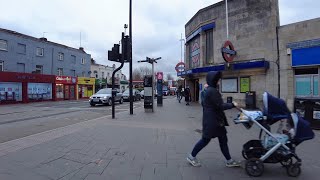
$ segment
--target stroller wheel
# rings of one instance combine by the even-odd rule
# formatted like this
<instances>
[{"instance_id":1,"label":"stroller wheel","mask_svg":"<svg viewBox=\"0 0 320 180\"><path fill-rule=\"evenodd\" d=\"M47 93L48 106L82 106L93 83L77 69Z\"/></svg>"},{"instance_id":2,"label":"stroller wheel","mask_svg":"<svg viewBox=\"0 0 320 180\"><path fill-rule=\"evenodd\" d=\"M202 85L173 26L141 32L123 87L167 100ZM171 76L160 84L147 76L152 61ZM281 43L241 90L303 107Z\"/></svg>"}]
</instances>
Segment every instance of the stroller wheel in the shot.
<instances>
[{"instance_id":1,"label":"stroller wheel","mask_svg":"<svg viewBox=\"0 0 320 180\"><path fill-rule=\"evenodd\" d=\"M259 159L255 158L250 158L252 159L247 160L245 165L245 169L248 175L251 176L258 177L262 175L264 171L264 166L263 162Z\"/></svg>"},{"instance_id":2,"label":"stroller wheel","mask_svg":"<svg viewBox=\"0 0 320 180\"><path fill-rule=\"evenodd\" d=\"M301 170L300 165L296 164L291 164L293 165L287 166L287 172L288 176L295 177L299 176L301 174Z\"/></svg>"},{"instance_id":3,"label":"stroller wheel","mask_svg":"<svg viewBox=\"0 0 320 180\"><path fill-rule=\"evenodd\" d=\"M288 166L292 165L292 158L288 158L290 159L285 159L287 160L280 161L280 164L284 167L288 167Z\"/></svg>"},{"instance_id":4,"label":"stroller wheel","mask_svg":"<svg viewBox=\"0 0 320 180\"><path fill-rule=\"evenodd\" d=\"M242 152L242 154L243 158L247 160L248 158L246 153L243 149Z\"/></svg>"}]
</instances>

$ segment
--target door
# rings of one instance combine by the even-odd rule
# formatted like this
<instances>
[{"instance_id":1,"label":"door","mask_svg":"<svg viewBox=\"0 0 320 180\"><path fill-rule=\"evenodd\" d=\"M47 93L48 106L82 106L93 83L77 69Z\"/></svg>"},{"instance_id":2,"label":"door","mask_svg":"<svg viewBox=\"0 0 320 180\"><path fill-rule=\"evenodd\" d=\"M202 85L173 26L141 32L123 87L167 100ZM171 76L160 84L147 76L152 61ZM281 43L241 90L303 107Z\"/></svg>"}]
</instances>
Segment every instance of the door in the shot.
<instances>
[{"instance_id":1,"label":"door","mask_svg":"<svg viewBox=\"0 0 320 180\"><path fill-rule=\"evenodd\" d=\"M70 85L65 85L64 94L64 95L65 98L63 99L68 100L70 99Z\"/></svg>"},{"instance_id":2,"label":"door","mask_svg":"<svg viewBox=\"0 0 320 180\"><path fill-rule=\"evenodd\" d=\"M199 88L200 84L199 86L199 80L197 80L199 79L195 80L195 101L198 102L199 100L199 96L200 86Z\"/></svg>"},{"instance_id":3,"label":"door","mask_svg":"<svg viewBox=\"0 0 320 180\"><path fill-rule=\"evenodd\" d=\"M75 99L75 87L76 86L72 85L70 87L70 99Z\"/></svg>"}]
</instances>

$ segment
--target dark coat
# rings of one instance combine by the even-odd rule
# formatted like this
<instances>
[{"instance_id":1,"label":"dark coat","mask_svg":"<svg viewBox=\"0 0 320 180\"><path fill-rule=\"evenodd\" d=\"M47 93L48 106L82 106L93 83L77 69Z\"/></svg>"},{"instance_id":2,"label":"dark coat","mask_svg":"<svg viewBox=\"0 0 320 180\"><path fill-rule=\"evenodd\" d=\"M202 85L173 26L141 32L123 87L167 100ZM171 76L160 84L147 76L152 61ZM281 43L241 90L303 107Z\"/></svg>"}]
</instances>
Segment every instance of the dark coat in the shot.
<instances>
[{"instance_id":1,"label":"dark coat","mask_svg":"<svg viewBox=\"0 0 320 180\"><path fill-rule=\"evenodd\" d=\"M207 75L207 84L209 85L204 96L203 107L203 137L206 138L214 138L222 135L227 133L226 130L225 126L228 126L228 124L226 116L224 112L224 110L230 109L234 107L232 103L223 103L222 97L217 87L217 83L221 77L221 72L209 72Z\"/></svg>"},{"instance_id":2,"label":"dark coat","mask_svg":"<svg viewBox=\"0 0 320 180\"><path fill-rule=\"evenodd\" d=\"M185 101L188 102L190 101L190 89L188 88L186 88L184 92L185 97Z\"/></svg>"}]
</instances>

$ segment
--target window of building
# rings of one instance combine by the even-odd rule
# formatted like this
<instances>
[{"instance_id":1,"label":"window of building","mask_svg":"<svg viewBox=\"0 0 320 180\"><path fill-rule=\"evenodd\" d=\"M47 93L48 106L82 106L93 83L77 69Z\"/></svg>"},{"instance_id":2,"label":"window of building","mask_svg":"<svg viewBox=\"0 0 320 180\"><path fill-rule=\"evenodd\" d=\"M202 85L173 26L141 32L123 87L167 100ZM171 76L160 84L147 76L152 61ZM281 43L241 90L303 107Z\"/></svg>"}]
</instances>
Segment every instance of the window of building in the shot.
<instances>
[{"instance_id":1,"label":"window of building","mask_svg":"<svg viewBox=\"0 0 320 180\"><path fill-rule=\"evenodd\" d=\"M39 56L44 56L44 49L42 48L37 47L36 51L36 55Z\"/></svg>"},{"instance_id":2,"label":"window of building","mask_svg":"<svg viewBox=\"0 0 320 180\"><path fill-rule=\"evenodd\" d=\"M58 60L62 61L63 59L64 61L64 53L60 52L58 54Z\"/></svg>"},{"instance_id":3,"label":"window of building","mask_svg":"<svg viewBox=\"0 0 320 180\"><path fill-rule=\"evenodd\" d=\"M71 55L71 62L74 64L76 64L76 56L75 55Z\"/></svg>"},{"instance_id":4,"label":"window of building","mask_svg":"<svg viewBox=\"0 0 320 180\"><path fill-rule=\"evenodd\" d=\"M42 74L43 72L43 66L41 65L36 65L36 68L35 73L38 74Z\"/></svg>"},{"instance_id":5,"label":"window of building","mask_svg":"<svg viewBox=\"0 0 320 180\"><path fill-rule=\"evenodd\" d=\"M0 61L0 72L4 71L4 62L2 61Z\"/></svg>"},{"instance_id":6,"label":"window of building","mask_svg":"<svg viewBox=\"0 0 320 180\"><path fill-rule=\"evenodd\" d=\"M213 43L213 31L212 29L207 31L206 32L206 64L209 64L213 62L213 54L214 50Z\"/></svg>"},{"instance_id":7,"label":"window of building","mask_svg":"<svg viewBox=\"0 0 320 180\"><path fill-rule=\"evenodd\" d=\"M82 58L81 60L81 64L85 64L85 58Z\"/></svg>"},{"instance_id":8,"label":"window of building","mask_svg":"<svg viewBox=\"0 0 320 180\"><path fill-rule=\"evenodd\" d=\"M24 44L18 43L17 50L18 53L21 54L26 54L26 45Z\"/></svg>"},{"instance_id":9,"label":"window of building","mask_svg":"<svg viewBox=\"0 0 320 180\"><path fill-rule=\"evenodd\" d=\"M17 63L17 72L19 72L24 73L25 71L25 64L23 63Z\"/></svg>"},{"instance_id":10,"label":"window of building","mask_svg":"<svg viewBox=\"0 0 320 180\"><path fill-rule=\"evenodd\" d=\"M71 76L75 76L74 77L76 76L76 71L75 70L71 70Z\"/></svg>"},{"instance_id":11,"label":"window of building","mask_svg":"<svg viewBox=\"0 0 320 180\"><path fill-rule=\"evenodd\" d=\"M111 76L110 75L109 71L107 74L107 77Z\"/></svg>"},{"instance_id":12,"label":"window of building","mask_svg":"<svg viewBox=\"0 0 320 180\"><path fill-rule=\"evenodd\" d=\"M295 72L295 95L298 97L318 97L319 95L319 76L318 69L316 68L309 68L305 69L296 69Z\"/></svg>"},{"instance_id":13,"label":"window of building","mask_svg":"<svg viewBox=\"0 0 320 180\"><path fill-rule=\"evenodd\" d=\"M0 50L8 51L8 44L6 40L4 40L0 39Z\"/></svg>"},{"instance_id":14,"label":"window of building","mask_svg":"<svg viewBox=\"0 0 320 180\"><path fill-rule=\"evenodd\" d=\"M58 76L62 76L63 74L63 68L58 68L57 70L57 74Z\"/></svg>"},{"instance_id":15,"label":"window of building","mask_svg":"<svg viewBox=\"0 0 320 180\"><path fill-rule=\"evenodd\" d=\"M102 78L105 78L104 72L102 72Z\"/></svg>"}]
</instances>

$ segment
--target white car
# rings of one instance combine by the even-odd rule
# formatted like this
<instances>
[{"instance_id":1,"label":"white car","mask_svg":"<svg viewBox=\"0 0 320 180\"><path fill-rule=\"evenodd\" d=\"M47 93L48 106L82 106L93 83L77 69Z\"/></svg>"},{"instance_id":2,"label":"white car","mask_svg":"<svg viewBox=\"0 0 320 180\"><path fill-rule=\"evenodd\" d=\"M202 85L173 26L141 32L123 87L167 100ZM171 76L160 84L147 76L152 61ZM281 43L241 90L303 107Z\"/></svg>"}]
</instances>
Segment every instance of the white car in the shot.
<instances>
[{"instance_id":1,"label":"white car","mask_svg":"<svg viewBox=\"0 0 320 180\"><path fill-rule=\"evenodd\" d=\"M141 98L144 99L144 91L143 89L140 93Z\"/></svg>"},{"instance_id":2,"label":"white car","mask_svg":"<svg viewBox=\"0 0 320 180\"><path fill-rule=\"evenodd\" d=\"M95 106L97 104L103 104L112 105L112 89L110 88L105 88L100 90L96 93L90 97L89 102L91 106ZM118 103L122 104L124 99L123 100L122 94L117 89L117 93L115 98L115 102L120 102Z\"/></svg>"}]
</instances>

